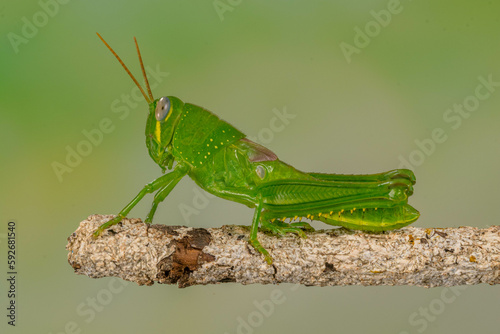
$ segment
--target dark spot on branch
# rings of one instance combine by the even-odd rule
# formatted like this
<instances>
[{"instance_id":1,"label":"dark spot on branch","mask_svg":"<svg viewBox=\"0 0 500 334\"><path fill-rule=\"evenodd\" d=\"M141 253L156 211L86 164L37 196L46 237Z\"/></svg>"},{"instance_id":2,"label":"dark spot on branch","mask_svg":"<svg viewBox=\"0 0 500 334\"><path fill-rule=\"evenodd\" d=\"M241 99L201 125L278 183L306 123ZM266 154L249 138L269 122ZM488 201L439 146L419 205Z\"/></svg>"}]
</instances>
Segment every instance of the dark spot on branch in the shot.
<instances>
[{"instance_id":1,"label":"dark spot on branch","mask_svg":"<svg viewBox=\"0 0 500 334\"><path fill-rule=\"evenodd\" d=\"M178 229L186 227L184 226L171 226L159 224L155 224L151 226L153 227L157 230L162 231L170 235L176 236L180 234L177 231Z\"/></svg>"},{"instance_id":2,"label":"dark spot on branch","mask_svg":"<svg viewBox=\"0 0 500 334\"><path fill-rule=\"evenodd\" d=\"M254 255L253 250L254 252L254 248L247 243L246 246L247 250L250 255Z\"/></svg>"},{"instance_id":3,"label":"dark spot on branch","mask_svg":"<svg viewBox=\"0 0 500 334\"><path fill-rule=\"evenodd\" d=\"M162 259L158 264L158 268L160 273L158 278L161 283L178 283L179 287L186 287L192 285L191 278L191 274L204 264L216 260L213 255L203 252L204 247L211 243L212 238L209 232L204 229L193 229L187 233L185 237L179 240L174 240L175 252L166 258Z\"/></svg>"},{"instance_id":4,"label":"dark spot on branch","mask_svg":"<svg viewBox=\"0 0 500 334\"><path fill-rule=\"evenodd\" d=\"M434 232L440 236L444 238L448 237L447 236L447 233L435 230Z\"/></svg>"},{"instance_id":5,"label":"dark spot on branch","mask_svg":"<svg viewBox=\"0 0 500 334\"><path fill-rule=\"evenodd\" d=\"M81 266L79 263L70 261L69 259L68 262L71 265L75 272L82 267Z\"/></svg>"},{"instance_id":6,"label":"dark spot on branch","mask_svg":"<svg viewBox=\"0 0 500 334\"><path fill-rule=\"evenodd\" d=\"M276 277L276 275L278 270L277 269L276 265L274 263L272 264L273 270L273 271L272 275L274 280L278 279Z\"/></svg>"},{"instance_id":7,"label":"dark spot on branch","mask_svg":"<svg viewBox=\"0 0 500 334\"><path fill-rule=\"evenodd\" d=\"M218 282L224 283L227 283L236 282L236 279L231 277L227 277L222 279Z\"/></svg>"},{"instance_id":8,"label":"dark spot on branch","mask_svg":"<svg viewBox=\"0 0 500 334\"><path fill-rule=\"evenodd\" d=\"M325 270L324 268L323 272L333 272L337 271L333 264L331 263L326 262L325 265Z\"/></svg>"},{"instance_id":9,"label":"dark spot on branch","mask_svg":"<svg viewBox=\"0 0 500 334\"><path fill-rule=\"evenodd\" d=\"M190 243L191 247L196 248L201 250L202 249L210 243L211 239L211 234L205 229L198 228L192 230L188 232L188 237L184 237L190 239Z\"/></svg>"}]
</instances>

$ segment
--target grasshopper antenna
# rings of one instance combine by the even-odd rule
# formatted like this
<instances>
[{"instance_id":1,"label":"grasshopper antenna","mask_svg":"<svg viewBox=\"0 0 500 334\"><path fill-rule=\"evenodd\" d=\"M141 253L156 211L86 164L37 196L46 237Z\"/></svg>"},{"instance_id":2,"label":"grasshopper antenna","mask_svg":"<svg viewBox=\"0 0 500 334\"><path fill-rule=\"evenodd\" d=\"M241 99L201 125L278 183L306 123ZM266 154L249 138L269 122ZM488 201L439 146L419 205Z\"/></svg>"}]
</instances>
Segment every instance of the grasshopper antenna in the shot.
<instances>
[{"instance_id":1,"label":"grasshopper antenna","mask_svg":"<svg viewBox=\"0 0 500 334\"><path fill-rule=\"evenodd\" d=\"M152 94L150 86L148 80L145 70L141 55L140 50L136 39L134 36L134 39L138 55L140 63L141 68L145 82L148 93L151 100L152 101L154 101L154 98Z\"/></svg>"},{"instance_id":2,"label":"grasshopper antenna","mask_svg":"<svg viewBox=\"0 0 500 334\"><path fill-rule=\"evenodd\" d=\"M141 92L148 104L152 103L154 99L150 100L146 94L143 89L139 84L138 82L129 70L121 59L116 53L103 38L99 33L96 33L101 40L111 52L117 59L126 71L137 86ZM151 97L152 99L152 95L149 87L149 83L148 85L148 89ZM142 66L144 75L145 76L144 68ZM141 67L142 65L142 59L141 61ZM140 53L139 56L140 58ZM147 83L147 78L146 81Z\"/></svg>"}]
</instances>

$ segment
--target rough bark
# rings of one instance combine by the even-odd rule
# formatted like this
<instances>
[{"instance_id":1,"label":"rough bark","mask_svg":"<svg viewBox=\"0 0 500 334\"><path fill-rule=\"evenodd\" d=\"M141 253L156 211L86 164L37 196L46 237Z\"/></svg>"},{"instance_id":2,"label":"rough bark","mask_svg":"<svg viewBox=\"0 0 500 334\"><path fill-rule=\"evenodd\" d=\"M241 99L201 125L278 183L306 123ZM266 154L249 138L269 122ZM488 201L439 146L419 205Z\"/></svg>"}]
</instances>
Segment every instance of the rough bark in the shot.
<instances>
[{"instance_id":1,"label":"rough bark","mask_svg":"<svg viewBox=\"0 0 500 334\"><path fill-rule=\"evenodd\" d=\"M76 273L95 278L114 276L143 285L150 285L154 283L176 284L180 287L203 284L234 282L245 284L258 283L262 284L293 283L311 286L354 285L409 285L430 287L485 283L497 285L500 281L500 225L483 229L472 227L446 228L428 228L408 227L395 231L375 234L337 229L308 233L306 240L290 234L281 238L259 232L259 240L274 258L273 265L268 265L261 254L257 253L247 242L250 229L240 226L225 226L205 229L181 226L152 225L148 226L139 219L126 219L105 232L95 241L91 235L98 226L115 216L94 215L88 217L68 239L68 260Z\"/></svg>"}]
</instances>

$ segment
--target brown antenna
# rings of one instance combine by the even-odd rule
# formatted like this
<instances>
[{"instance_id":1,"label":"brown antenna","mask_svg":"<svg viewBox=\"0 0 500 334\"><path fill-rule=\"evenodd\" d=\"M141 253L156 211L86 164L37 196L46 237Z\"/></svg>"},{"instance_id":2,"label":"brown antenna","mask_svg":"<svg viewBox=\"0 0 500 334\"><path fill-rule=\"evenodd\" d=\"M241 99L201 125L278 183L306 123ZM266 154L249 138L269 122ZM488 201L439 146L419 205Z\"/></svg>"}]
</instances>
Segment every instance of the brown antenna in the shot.
<instances>
[{"instance_id":1,"label":"brown antenna","mask_svg":"<svg viewBox=\"0 0 500 334\"><path fill-rule=\"evenodd\" d=\"M99 33L96 33L101 40L107 47L111 52L117 59L132 79L139 89L147 102L149 104L153 102L153 100L150 101L148 97L145 93L141 86L140 86L138 82L129 70L121 59L116 53L102 37ZM142 66L142 62L141 60L141 64ZM149 89L149 84L148 87Z\"/></svg>"},{"instance_id":2,"label":"brown antenna","mask_svg":"<svg viewBox=\"0 0 500 334\"><path fill-rule=\"evenodd\" d=\"M148 93L151 100L152 101L154 101L154 98L152 94L150 86L148 80L145 70L141 55L140 50L136 39L134 36L134 40L135 42L138 55L142 71Z\"/></svg>"}]
</instances>

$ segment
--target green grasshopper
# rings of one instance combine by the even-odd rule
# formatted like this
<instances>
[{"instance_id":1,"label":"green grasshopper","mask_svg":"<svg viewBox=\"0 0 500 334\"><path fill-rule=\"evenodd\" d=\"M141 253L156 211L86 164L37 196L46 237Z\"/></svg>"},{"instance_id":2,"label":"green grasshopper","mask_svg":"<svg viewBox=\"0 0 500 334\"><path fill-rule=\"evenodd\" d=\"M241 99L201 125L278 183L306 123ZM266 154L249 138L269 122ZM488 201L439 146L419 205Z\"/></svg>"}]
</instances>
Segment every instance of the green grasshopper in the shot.
<instances>
[{"instance_id":1,"label":"green grasshopper","mask_svg":"<svg viewBox=\"0 0 500 334\"><path fill-rule=\"evenodd\" d=\"M182 178L187 175L206 191L219 197L240 203L255 209L248 242L271 264L273 259L257 238L259 223L262 230L278 235L293 233L306 238L305 230L315 231L308 223L302 222L302 218L321 221L328 224L363 231L383 231L400 228L414 222L419 216L419 212L406 203L413 192L415 177L412 171L405 169L392 170L384 173L365 175L354 175L311 173L302 172L283 162L270 150L246 138L244 134L206 109L189 103L185 103L173 96L164 96L158 99L154 99L148 82L138 44L134 39L148 94L148 96L120 58L102 37L98 34L100 38L121 64L140 90L150 107L146 125L146 145L153 160L163 171L172 170L146 185L130 203L113 219L101 225L92 236L97 237L108 228L120 222L145 195L156 192L151 209L145 220L147 224L151 223L159 203L163 201Z\"/></svg>"}]
</instances>

